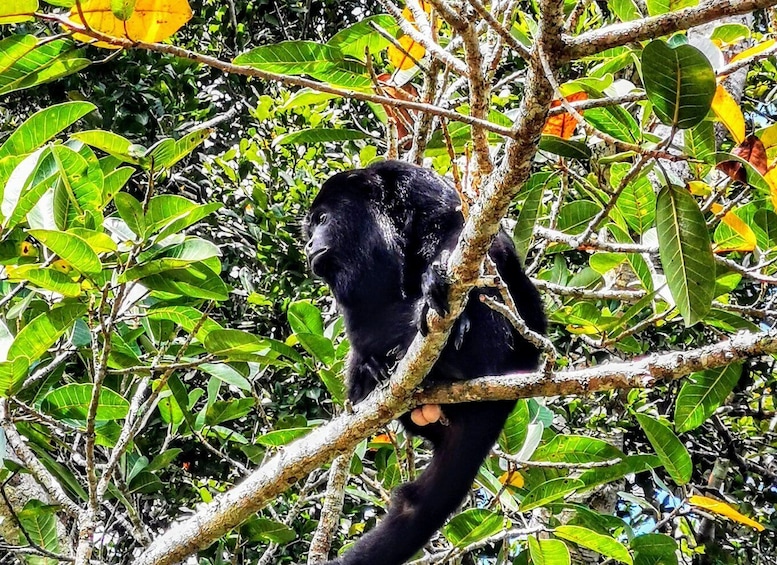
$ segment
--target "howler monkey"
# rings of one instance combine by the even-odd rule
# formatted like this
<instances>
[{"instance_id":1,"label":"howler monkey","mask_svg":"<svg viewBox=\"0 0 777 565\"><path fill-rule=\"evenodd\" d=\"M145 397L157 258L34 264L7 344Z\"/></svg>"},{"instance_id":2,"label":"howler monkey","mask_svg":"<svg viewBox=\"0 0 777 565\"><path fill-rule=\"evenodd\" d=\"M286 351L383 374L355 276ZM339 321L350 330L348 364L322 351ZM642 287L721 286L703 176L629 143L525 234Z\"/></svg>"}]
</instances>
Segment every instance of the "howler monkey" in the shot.
<instances>
[{"instance_id":1,"label":"howler monkey","mask_svg":"<svg viewBox=\"0 0 777 565\"><path fill-rule=\"evenodd\" d=\"M455 245L464 223L459 196L453 187L430 170L397 161L385 161L361 169L335 174L323 184L304 223L308 241L305 249L312 271L329 285L343 315L351 349L348 373L348 392L351 402L360 402L385 378L405 353L419 328L423 329L428 308L446 312L448 287L440 265ZM490 401L444 405L444 419L424 426L415 425L407 413L399 419L408 431L430 440L434 449L433 458L419 478L396 488L388 514L348 552L328 565L399 565L415 555L465 498L481 465L498 436L515 401ZM478 299L479 294L498 296L496 289L472 289L465 311L454 327L453 335L425 380L425 384L536 369L540 352L514 330L507 320ZM536 332L544 332L546 323L538 294L523 271L510 237L500 232L488 251L527 325Z\"/></svg>"}]
</instances>

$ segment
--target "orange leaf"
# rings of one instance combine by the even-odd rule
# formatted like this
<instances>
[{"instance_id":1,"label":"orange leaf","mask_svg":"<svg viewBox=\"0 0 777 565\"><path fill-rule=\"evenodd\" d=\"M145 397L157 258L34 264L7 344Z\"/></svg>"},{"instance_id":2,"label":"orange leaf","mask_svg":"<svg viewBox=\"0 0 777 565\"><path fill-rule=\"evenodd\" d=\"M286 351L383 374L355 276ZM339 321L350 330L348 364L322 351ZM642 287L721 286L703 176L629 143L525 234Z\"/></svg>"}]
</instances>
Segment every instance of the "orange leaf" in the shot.
<instances>
[{"instance_id":1,"label":"orange leaf","mask_svg":"<svg viewBox=\"0 0 777 565\"><path fill-rule=\"evenodd\" d=\"M763 175L767 173L768 167L766 151L763 144L759 138L754 135L750 135L732 151L733 154L747 161L759 172ZM746 171L739 162L732 161L724 161L715 167L728 175L734 180L742 182L746 182Z\"/></svg>"},{"instance_id":2,"label":"orange leaf","mask_svg":"<svg viewBox=\"0 0 777 565\"><path fill-rule=\"evenodd\" d=\"M751 228L739 217L733 211L729 211L722 217L722 222L729 227L741 238L742 242L737 245L715 246L714 251L720 253L735 251L741 251L743 252L755 250L757 243L757 239L755 234ZM721 212L723 208L720 204L712 204L711 209L713 213L717 214Z\"/></svg>"},{"instance_id":3,"label":"orange leaf","mask_svg":"<svg viewBox=\"0 0 777 565\"><path fill-rule=\"evenodd\" d=\"M520 473L516 471L507 471L501 475L498 479L501 484L506 485L512 486L518 488L522 488L525 483L524 479Z\"/></svg>"},{"instance_id":4,"label":"orange leaf","mask_svg":"<svg viewBox=\"0 0 777 565\"><path fill-rule=\"evenodd\" d=\"M733 139L738 143L742 143L745 138L745 129L746 129L744 117L739 105L722 85L718 85L714 97L712 101L711 108L720 121L722 122L731 134Z\"/></svg>"},{"instance_id":5,"label":"orange leaf","mask_svg":"<svg viewBox=\"0 0 777 565\"><path fill-rule=\"evenodd\" d=\"M415 42L410 36L404 35L397 40L404 50L404 51L393 45L389 45L387 53L389 61L396 69L405 70L412 68L415 64L414 60L421 60L425 54L425 50L424 46Z\"/></svg>"},{"instance_id":6,"label":"orange leaf","mask_svg":"<svg viewBox=\"0 0 777 565\"><path fill-rule=\"evenodd\" d=\"M391 75L387 73L383 73L377 77L384 94L391 98L413 101L418 100L418 92L414 86L409 83L400 87L396 86L391 83ZM395 120L397 127L397 134L399 138L403 138L410 133L409 129L414 122L414 117L407 108L403 108L386 105L382 105L388 115Z\"/></svg>"},{"instance_id":7,"label":"orange leaf","mask_svg":"<svg viewBox=\"0 0 777 565\"><path fill-rule=\"evenodd\" d=\"M405 7L402 12L402 15L404 19L412 23L416 23L413 14L408 7ZM432 5L424 0L420 0L419 5L428 16L431 12Z\"/></svg>"},{"instance_id":8,"label":"orange leaf","mask_svg":"<svg viewBox=\"0 0 777 565\"><path fill-rule=\"evenodd\" d=\"M83 0L73 7L69 15L70 20L79 25L84 25L84 21L92 29L113 37L145 42L160 42L170 37L191 18L192 13L187 0L137 0L130 16L125 20L119 19L112 11L112 0ZM104 41L94 42L93 38L83 34L74 34L74 38L106 48L117 49L122 48Z\"/></svg>"},{"instance_id":9,"label":"orange leaf","mask_svg":"<svg viewBox=\"0 0 777 565\"><path fill-rule=\"evenodd\" d=\"M762 532L766 527L756 521L742 514L728 504L708 497L695 495L689 498L689 503L693 506L703 509L728 518L739 523L755 529Z\"/></svg>"},{"instance_id":10,"label":"orange leaf","mask_svg":"<svg viewBox=\"0 0 777 565\"><path fill-rule=\"evenodd\" d=\"M573 134L578 123L567 111L548 118L542 130L542 135L553 135L565 139L569 139ZM569 102L584 100L588 98L587 93L581 92L574 93L565 98ZM556 107L561 106L561 100L554 100L550 107Z\"/></svg>"}]
</instances>

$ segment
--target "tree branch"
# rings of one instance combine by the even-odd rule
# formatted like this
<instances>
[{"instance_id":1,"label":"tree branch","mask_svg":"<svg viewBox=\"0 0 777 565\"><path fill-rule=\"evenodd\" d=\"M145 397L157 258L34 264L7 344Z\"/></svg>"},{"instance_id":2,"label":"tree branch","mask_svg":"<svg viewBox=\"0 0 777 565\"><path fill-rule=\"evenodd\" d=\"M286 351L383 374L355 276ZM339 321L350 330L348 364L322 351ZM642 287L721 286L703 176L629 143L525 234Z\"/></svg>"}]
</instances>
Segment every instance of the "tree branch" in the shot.
<instances>
[{"instance_id":1,"label":"tree branch","mask_svg":"<svg viewBox=\"0 0 777 565\"><path fill-rule=\"evenodd\" d=\"M777 5L777 0L709 0L696 6L661 15L623 23L611 25L567 39L566 59L575 59L600 53L611 48L659 37L700 25L725 17L743 14Z\"/></svg>"}]
</instances>

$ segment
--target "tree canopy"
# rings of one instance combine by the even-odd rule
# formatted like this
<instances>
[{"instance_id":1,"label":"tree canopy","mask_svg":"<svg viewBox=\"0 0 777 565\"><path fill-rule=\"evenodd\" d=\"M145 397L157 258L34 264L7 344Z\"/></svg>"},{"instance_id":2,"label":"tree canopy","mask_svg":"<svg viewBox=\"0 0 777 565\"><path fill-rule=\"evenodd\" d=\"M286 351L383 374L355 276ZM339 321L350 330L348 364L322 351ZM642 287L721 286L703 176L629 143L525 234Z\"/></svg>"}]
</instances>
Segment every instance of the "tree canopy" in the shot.
<instances>
[{"instance_id":1,"label":"tree canopy","mask_svg":"<svg viewBox=\"0 0 777 565\"><path fill-rule=\"evenodd\" d=\"M464 506L412 563L571 564L769 564L777 553L777 413L775 409L777 292L777 0L536 0L279 1L91 0L4 0L0 7L0 563L314 563L336 553L378 521L394 487L415 475L427 459L426 448L391 420L417 405L515 397L520 399ZM418 336L388 383L355 407L345 402L343 375L349 346L333 300L305 267L299 223L324 178L386 157L422 164L451 179L461 195L466 225L449 265L451 313L430 318L430 334ZM453 385L419 388L474 285L499 284L484 254L499 229L508 230L534 283L541 290L550 325L540 369L530 374L493 375ZM524 332L513 306L494 305Z\"/></svg>"}]
</instances>

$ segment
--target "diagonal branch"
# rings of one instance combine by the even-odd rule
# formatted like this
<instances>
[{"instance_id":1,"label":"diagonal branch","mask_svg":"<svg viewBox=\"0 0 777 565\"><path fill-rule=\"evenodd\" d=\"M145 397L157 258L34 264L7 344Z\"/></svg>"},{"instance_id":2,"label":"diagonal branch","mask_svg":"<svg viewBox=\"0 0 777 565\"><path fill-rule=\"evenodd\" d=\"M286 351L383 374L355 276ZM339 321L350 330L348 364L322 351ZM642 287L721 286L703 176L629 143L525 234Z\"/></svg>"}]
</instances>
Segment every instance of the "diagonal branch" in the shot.
<instances>
[{"instance_id":1,"label":"diagonal branch","mask_svg":"<svg viewBox=\"0 0 777 565\"><path fill-rule=\"evenodd\" d=\"M730 16L743 14L777 5L777 0L710 0L700 3L696 6L661 15L608 26L572 37L567 39L568 48L566 52L567 58L571 60L600 53L611 48L625 45L629 43L647 40L666 35Z\"/></svg>"}]
</instances>

